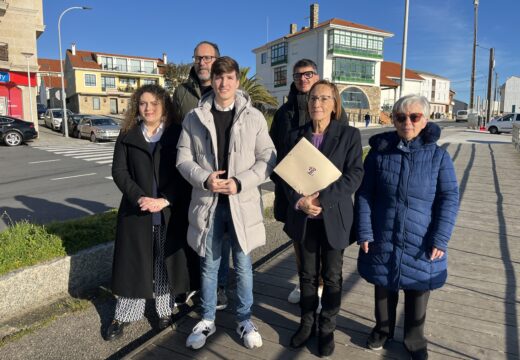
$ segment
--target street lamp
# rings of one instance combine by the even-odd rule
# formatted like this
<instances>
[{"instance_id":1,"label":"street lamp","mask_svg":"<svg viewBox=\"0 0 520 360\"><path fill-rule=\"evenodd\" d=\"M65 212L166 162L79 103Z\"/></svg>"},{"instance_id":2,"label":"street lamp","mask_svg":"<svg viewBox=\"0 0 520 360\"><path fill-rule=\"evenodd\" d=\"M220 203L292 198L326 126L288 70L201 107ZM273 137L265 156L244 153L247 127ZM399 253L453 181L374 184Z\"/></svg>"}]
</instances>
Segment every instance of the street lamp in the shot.
<instances>
[{"instance_id":1,"label":"street lamp","mask_svg":"<svg viewBox=\"0 0 520 360\"><path fill-rule=\"evenodd\" d=\"M470 103L469 107L472 111L474 104L474 90L475 80L476 58L477 36L477 30L478 10L479 0L474 0L474 32L473 47L472 70L471 78L470 93L470 100L469 98Z\"/></svg>"},{"instance_id":2,"label":"street lamp","mask_svg":"<svg viewBox=\"0 0 520 360\"><path fill-rule=\"evenodd\" d=\"M62 126L64 130L64 137L68 138L68 128L66 106L66 101L64 79L64 75L62 55L61 38L61 20L64 14L70 11L75 9L84 10L90 10L93 8L82 6L74 6L76 7L71 7L65 10L60 14L58 24L59 49L60 60L61 78L61 86L62 108Z\"/></svg>"},{"instance_id":3,"label":"street lamp","mask_svg":"<svg viewBox=\"0 0 520 360\"><path fill-rule=\"evenodd\" d=\"M401 71L400 84L400 88L399 97L402 97L404 91L406 78L405 77L406 64L407 48L407 42L408 24L409 4L409 0L405 0L405 13L404 24L403 37L402 54Z\"/></svg>"},{"instance_id":4,"label":"street lamp","mask_svg":"<svg viewBox=\"0 0 520 360\"><path fill-rule=\"evenodd\" d=\"M34 125L34 120L32 102L31 80L30 75L30 61L29 63L30 58L35 54L27 52L22 52L21 54L26 58L27 64L27 76L28 80L29 98L29 105L30 111L31 121Z\"/></svg>"}]
</instances>

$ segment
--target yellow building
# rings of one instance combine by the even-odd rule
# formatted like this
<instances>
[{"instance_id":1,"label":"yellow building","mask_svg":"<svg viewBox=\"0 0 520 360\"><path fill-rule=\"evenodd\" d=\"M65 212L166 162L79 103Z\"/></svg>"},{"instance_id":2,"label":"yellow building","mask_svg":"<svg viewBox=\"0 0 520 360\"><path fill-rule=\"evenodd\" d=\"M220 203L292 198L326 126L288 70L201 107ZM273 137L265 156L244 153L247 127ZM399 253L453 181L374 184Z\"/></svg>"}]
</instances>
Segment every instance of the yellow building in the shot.
<instances>
[{"instance_id":1,"label":"yellow building","mask_svg":"<svg viewBox=\"0 0 520 360\"><path fill-rule=\"evenodd\" d=\"M162 59L137 56L112 54L90 51L76 50L74 43L71 49L67 50L64 70L66 82L67 108L76 113L107 115L124 114L128 106L129 99L135 89L143 85L153 83L164 86L164 77L162 73L162 69L166 62L166 57L164 53Z\"/></svg>"}]
</instances>

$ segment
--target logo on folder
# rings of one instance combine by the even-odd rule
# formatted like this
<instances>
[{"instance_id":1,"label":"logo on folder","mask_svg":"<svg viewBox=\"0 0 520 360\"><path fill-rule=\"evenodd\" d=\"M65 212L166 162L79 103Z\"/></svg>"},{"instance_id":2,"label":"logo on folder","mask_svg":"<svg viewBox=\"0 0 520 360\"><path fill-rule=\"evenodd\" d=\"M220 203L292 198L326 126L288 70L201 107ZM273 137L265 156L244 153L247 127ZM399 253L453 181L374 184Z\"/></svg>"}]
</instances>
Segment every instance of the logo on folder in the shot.
<instances>
[{"instance_id":1,"label":"logo on folder","mask_svg":"<svg viewBox=\"0 0 520 360\"><path fill-rule=\"evenodd\" d=\"M311 166L308 169L307 174L311 176L315 175L315 174L317 170L315 167Z\"/></svg>"}]
</instances>

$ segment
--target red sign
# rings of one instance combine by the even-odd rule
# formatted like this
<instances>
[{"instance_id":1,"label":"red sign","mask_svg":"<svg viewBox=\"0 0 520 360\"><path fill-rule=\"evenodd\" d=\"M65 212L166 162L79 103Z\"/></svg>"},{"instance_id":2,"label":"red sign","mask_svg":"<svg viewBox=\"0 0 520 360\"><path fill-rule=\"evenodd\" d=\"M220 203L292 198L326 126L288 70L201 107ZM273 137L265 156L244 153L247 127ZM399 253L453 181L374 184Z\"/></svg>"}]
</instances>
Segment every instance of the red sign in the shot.
<instances>
[{"instance_id":1,"label":"red sign","mask_svg":"<svg viewBox=\"0 0 520 360\"><path fill-rule=\"evenodd\" d=\"M12 83L16 85L27 86L28 82L27 73L20 72L16 72L8 71L10 79L9 83ZM36 78L36 73L30 73L30 79L31 87L35 87L37 83Z\"/></svg>"}]
</instances>

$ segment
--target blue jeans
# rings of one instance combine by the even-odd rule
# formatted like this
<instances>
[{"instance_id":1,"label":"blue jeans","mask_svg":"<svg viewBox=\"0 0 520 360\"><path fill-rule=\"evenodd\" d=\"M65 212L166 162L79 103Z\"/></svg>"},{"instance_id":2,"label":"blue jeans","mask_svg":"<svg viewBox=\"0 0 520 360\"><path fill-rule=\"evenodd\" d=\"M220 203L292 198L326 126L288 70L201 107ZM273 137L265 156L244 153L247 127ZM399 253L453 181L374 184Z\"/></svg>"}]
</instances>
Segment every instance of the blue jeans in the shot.
<instances>
[{"instance_id":1,"label":"blue jeans","mask_svg":"<svg viewBox=\"0 0 520 360\"><path fill-rule=\"evenodd\" d=\"M216 312L218 279L218 272L222 256L222 250L225 242L230 242L235 272L237 279L237 304L236 309L238 322L250 319L251 315L251 308L253 304L253 282L251 257L243 252L237 240L228 203L222 202L217 205L214 215L213 221L206 240L206 249L205 257L201 257L201 282L202 286L201 295L202 319L207 320L214 321ZM227 227L230 236L224 236Z\"/></svg>"}]
</instances>

